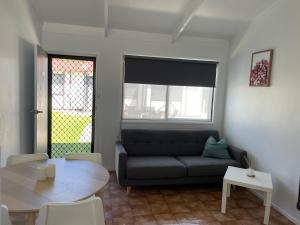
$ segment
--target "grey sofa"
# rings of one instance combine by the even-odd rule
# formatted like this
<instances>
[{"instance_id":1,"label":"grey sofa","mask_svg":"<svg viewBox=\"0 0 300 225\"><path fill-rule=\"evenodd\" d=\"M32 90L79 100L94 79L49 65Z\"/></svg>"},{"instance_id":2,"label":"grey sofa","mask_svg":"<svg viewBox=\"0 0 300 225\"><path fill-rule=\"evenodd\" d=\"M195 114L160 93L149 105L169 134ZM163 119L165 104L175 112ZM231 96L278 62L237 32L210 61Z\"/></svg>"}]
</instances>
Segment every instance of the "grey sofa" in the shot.
<instances>
[{"instance_id":1,"label":"grey sofa","mask_svg":"<svg viewBox=\"0 0 300 225\"><path fill-rule=\"evenodd\" d=\"M157 130L121 130L121 142L116 144L115 155L115 167L118 181L120 185L129 187L134 186L165 185L190 184L212 183L221 182L228 166L246 167L246 163L243 157L247 154L245 151L230 147L229 150L232 159L226 159L204 158L201 156L205 143L209 136L219 139L218 131L212 130L201 131Z\"/></svg>"}]
</instances>

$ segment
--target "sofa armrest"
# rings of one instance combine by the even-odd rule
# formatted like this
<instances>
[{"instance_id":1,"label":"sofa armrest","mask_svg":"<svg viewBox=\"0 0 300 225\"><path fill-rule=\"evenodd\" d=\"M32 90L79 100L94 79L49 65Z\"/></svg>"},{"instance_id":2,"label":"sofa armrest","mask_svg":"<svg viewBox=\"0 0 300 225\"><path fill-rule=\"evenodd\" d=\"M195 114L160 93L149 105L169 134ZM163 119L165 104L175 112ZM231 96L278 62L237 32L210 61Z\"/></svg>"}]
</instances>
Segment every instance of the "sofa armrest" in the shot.
<instances>
[{"instance_id":1,"label":"sofa armrest","mask_svg":"<svg viewBox=\"0 0 300 225\"><path fill-rule=\"evenodd\" d=\"M249 167L245 159L246 156L247 158L247 152L241 149L237 148L233 146L229 146L229 152L230 154L233 158L234 159L240 163L243 168L247 168Z\"/></svg>"},{"instance_id":2,"label":"sofa armrest","mask_svg":"<svg viewBox=\"0 0 300 225\"><path fill-rule=\"evenodd\" d=\"M115 150L115 169L118 181L120 185L122 185L124 184L123 180L124 181L126 177L127 159L127 153L124 147L121 143L116 143Z\"/></svg>"}]
</instances>

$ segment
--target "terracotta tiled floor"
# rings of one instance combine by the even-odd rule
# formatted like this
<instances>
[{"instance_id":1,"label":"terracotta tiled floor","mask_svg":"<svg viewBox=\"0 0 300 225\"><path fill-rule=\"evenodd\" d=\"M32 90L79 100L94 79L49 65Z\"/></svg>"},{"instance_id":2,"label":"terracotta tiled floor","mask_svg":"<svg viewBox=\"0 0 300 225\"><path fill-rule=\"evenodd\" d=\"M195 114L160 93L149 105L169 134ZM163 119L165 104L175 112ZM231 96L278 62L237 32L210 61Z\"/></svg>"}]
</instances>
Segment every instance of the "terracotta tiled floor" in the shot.
<instances>
[{"instance_id":1,"label":"terracotta tiled floor","mask_svg":"<svg viewBox=\"0 0 300 225\"><path fill-rule=\"evenodd\" d=\"M261 200L245 189L239 188L232 190L230 198L228 202L227 213L223 215L220 211L221 203L221 186L191 186L153 187L133 188L131 194L128 196L125 188L119 186L113 173L109 183L106 187L104 194L104 205L106 225L196 225L259 225L263 224L264 208ZM272 208L270 220L270 225L291 225L292 223ZM22 225L25 223L19 222L20 218L13 217L14 225Z\"/></svg>"},{"instance_id":2,"label":"terracotta tiled floor","mask_svg":"<svg viewBox=\"0 0 300 225\"><path fill-rule=\"evenodd\" d=\"M237 190L232 190L231 196L229 200L227 213L223 215L220 211L221 203L221 186L193 186L189 185L185 186L157 187L133 188L131 194L128 196L125 188L119 186L117 182L114 174L111 174L111 179L105 190L104 203L106 221L106 225L180 225L192 225L196 224L203 225L258 225L263 224L264 208L262 201L245 189L241 188L237 188ZM269 225L288 225L293 224L283 216L273 209L272 210Z\"/></svg>"}]
</instances>

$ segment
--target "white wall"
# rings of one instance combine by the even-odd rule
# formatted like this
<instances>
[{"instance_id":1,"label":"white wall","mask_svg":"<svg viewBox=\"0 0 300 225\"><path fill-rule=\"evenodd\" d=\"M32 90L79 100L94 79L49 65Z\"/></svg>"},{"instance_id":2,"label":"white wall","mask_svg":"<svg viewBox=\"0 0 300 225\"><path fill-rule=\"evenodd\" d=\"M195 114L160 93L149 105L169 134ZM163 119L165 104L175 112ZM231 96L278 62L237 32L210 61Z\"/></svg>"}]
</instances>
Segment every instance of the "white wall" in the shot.
<instances>
[{"instance_id":1,"label":"white wall","mask_svg":"<svg viewBox=\"0 0 300 225\"><path fill-rule=\"evenodd\" d=\"M33 102L34 51L34 44L38 43L41 35L41 25L26 1L22 0L0 0L0 27L1 31L0 40L0 132L1 166L5 164L7 156L11 154L32 152L33 144L33 118L29 111L33 106Z\"/></svg>"},{"instance_id":2,"label":"white wall","mask_svg":"<svg viewBox=\"0 0 300 225\"><path fill-rule=\"evenodd\" d=\"M278 207L300 225L300 212L296 210L296 205L298 193L300 170L300 149L299 145L300 131L300 106L299 102L300 90L299 60L300 48L300 16L299 12L300 6L300 0L282 0L277 2L257 18L254 21L241 39L235 41L232 50L229 66L228 83L225 116L224 133L233 144L247 150L257 169L272 173L274 190L273 197L273 204ZM249 76L252 51L274 48L274 56L271 86L266 88L256 87L249 87Z\"/></svg>"},{"instance_id":3,"label":"white wall","mask_svg":"<svg viewBox=\"0 0 300 225\"><path fill-rule=\"evenodd\" d=\"M114 145L119 136L121 112L122 98L123 54L132 54L169 57L187 58L216 60L220 62L217 86L216 101L214 120L214 124L173 124L167 125L147 123L141 124L125 124L126 127L157 128L174 128L189 129L193 128L206 129L214 128L219 130L223 130L223 114L225 82L227 69L226 62L228 54L229 45L227 41L221 40L212 40L189 37L185 37L172 44L169 36L149 33L115 30L111 31L108 38L104 37L102 29L56 24L44 24L43 37L43 48L49 52L70 53L82 55L97 55L97 67L96 114L95 151L103 153L105 166L109 169L114 169Z\"/></svg>"}]
</instances>

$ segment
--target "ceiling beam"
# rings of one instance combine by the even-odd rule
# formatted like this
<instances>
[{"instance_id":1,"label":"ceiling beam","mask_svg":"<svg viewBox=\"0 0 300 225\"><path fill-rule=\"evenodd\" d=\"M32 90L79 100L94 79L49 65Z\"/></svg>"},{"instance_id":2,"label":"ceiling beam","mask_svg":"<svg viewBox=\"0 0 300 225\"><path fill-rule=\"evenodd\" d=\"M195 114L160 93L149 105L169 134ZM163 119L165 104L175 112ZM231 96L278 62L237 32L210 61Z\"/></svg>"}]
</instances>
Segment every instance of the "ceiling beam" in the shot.
<instances>
[{"instance_id":1,"label":"ceiling beam","mask_svg":"<svg viewBox=\"0 0 300 225\"><path fill-rule=\"evenodd\" d=\"M183 12L183 16L177 25L176 25L172 35L172 42L175 42L181 35L189 23L196 12L200 7L204 0L190 0Z\"/></svg>"},{"instance_id":2,"label":"ceiling beam","mask_svg":"<svg viewBox=\"0 0 300 225\"><path fill-rule=\"evenodd\" d=\"M109 14L108 16L109 10L109 5L108 1L110 0L104 0L104 36L106 37L108 36L109 28Z\"/></svg>"}]
</instances>

